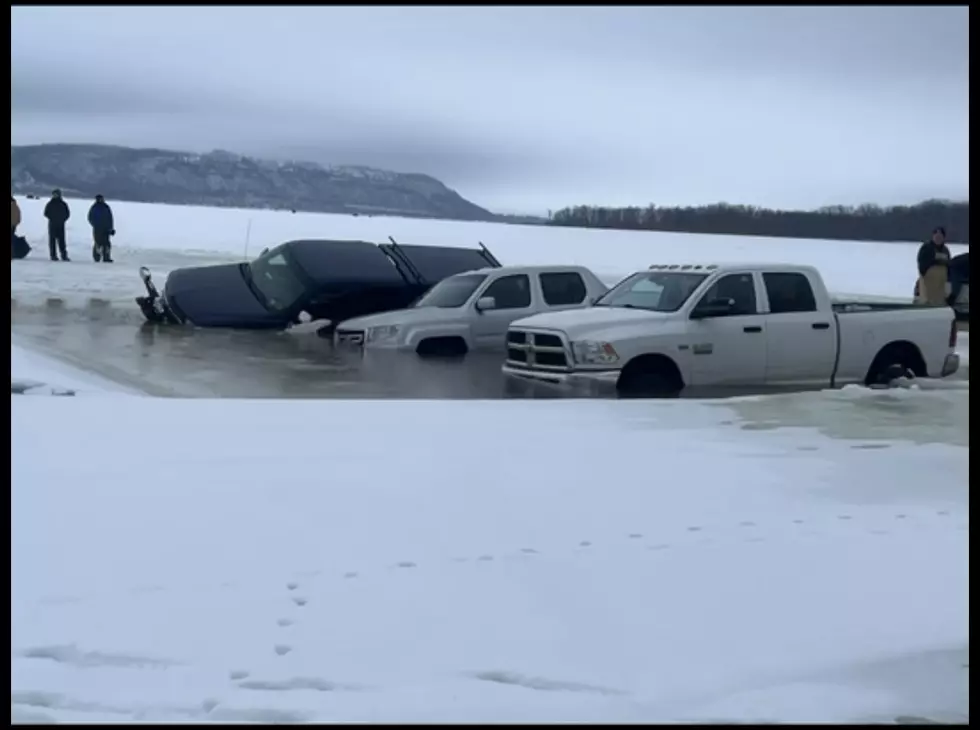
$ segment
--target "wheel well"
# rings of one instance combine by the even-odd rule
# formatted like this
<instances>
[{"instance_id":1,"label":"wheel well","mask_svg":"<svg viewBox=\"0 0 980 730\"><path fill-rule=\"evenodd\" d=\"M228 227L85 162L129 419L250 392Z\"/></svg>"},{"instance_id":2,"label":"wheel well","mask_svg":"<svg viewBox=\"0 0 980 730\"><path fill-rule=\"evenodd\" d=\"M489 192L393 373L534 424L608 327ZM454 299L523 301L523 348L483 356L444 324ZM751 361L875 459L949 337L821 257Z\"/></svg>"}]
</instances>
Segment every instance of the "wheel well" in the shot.
<instances>
[{"instance_id":1,"label":"wheel well","mask_svg":"<svg viewBox=\"0 0 980 730\"><path fill-rule=\"evenodd\" d=\"M617 382L617 387L638 373L651 374L661 374L668 378L676 385L678 390L684 389L685 384L681 372L675 361L666 355L658 354L645 354L633 358L623 368Z\"/></svg>"},{"instance_id":2,"label":"wheel well","mask_svg":"<svg viewBox=\"0 0 980 730\"><path fill-rule=\"evenodd\" d=\"M416 348L416 353L421 356L461 356L467 354L468 348L465 339L459 336L443 336L439 337L431 337L423 339L419 342Z\"/></svg>"},{"instance_id":3,"label":"wheel well","mask_svg":"<svg viewBox=\"0 0 980 730\"><path fill-rule=\"evenodd\" d=\"M916 377L924 377L928 375L925 361L919 348L914 343L902 340L889 343L880 349L871 364L864 382L869 385L874 383L877 377L888 367L895 364L899 364L913 372Z\"/></svg>"}]
</instances>

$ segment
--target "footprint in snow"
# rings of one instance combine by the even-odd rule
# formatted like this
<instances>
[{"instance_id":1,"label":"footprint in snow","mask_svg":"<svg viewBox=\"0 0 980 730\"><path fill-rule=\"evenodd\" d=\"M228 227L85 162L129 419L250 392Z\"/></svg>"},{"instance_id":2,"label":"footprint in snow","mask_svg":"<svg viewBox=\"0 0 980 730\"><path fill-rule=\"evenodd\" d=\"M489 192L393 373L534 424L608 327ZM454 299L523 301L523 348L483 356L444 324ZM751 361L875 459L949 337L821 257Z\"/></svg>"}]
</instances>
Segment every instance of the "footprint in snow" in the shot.
<instances>
[{"instance_id":1,"label":"footprint in snow","mask_svg":"<svg viewBox=\"0 0 980 730\"><path fill-rule=\"evenodd\" d=\"M354 571L350 571L345 573L343 576L346 579L350 579L357 578L359 574Z\"/></svg>"},{"instance_id":2,"label":"footprint in snow","mask_svg":"<svg viewBox=\"0 0 980 730\"><path fill-rule=\"evenodd\" d=\"M396 567L404 569L409 568L413 568L417 567L417 563L410 561L403 561L396 564Z\"/></svg>"},{"instance_id":3,"label":"footprint in snow","mask_svg":"<svg viewBox=\"0 0 980 730\"><path fill-rule=\"evenodd\" d=\"M290 582L286 584L287 589L291 591L295 590L299 587L299 583L295 582Z\"/></svg>"},{"instance_id":4,"label":"footprint in snow","mask_svg":"<svg viewBox=\"0 0 980 730\"><path fill-rule=\"evenodd\" d=\"M486 554L478 557L478 561L483 562L489 562L494 560L494 556Z\"/></svg>"},{"instance_id":5,"label":"footprint in snow","mask_svg":"<svg viewBox=\"0 0 980 730\"><path fill-rule=\"evenodd\" d=\"M301 607L305 606L308 602L307 598L297 596L292 599L295 605Z\"/></svg>"},{"instance_id":6,"label":"footprint in snow","mask_svg":"<svg viewBox=\"0 0 980 730\"><path fill-rule=\"evenodd\" d=\"M584 540L579 543L580 548L581 547L588 547L592 546L592 542L587 540Z\"/></svg>"},{"instance_id":7,"label":"footprint in snow","mask_svg":"<svg viewBox=\"0 0 980 730\"><path fill-rule=\"evenodd\" d=\"M628 536L629 539L640 539L644 537L645 536L641 533L630 533Z\"/></svg>"},{"instance_id":8,"label":"footprint in snow","mask_svg":"<svg viewBox=\"0 0 980 730\"><path fill-rule=\"evenodd\" d=\"M739 526L744 527L755 527L757 523L750 521L743 521L739 523Z\"/></svg>"},{"instance_id":9,"label":"footprint in snow","mask_svg":"<svg viewBox=\"0 0 980 730\"><path fill-rule=\"evenodd\" d=\"M281 618L277 620L277 625L281 627L288 627L294 624L294 620L287 618Z\"/></svg>"},{"instance_id":10,"label":"footprint in snow","mask_svg":"<svg viewBox=\"0 0 980 730\"><path fill-rule=\"evenodd\" d=\"M274 646L274 650L277 655L282 656L287 654L292 651L292 647L288 645L282 644L278 644Z\"/></svg>"},{"instance_id":11,"label":"footprint in snow","mask_svg":"<svg viewBox=\"0 0 980 730\"><path fill-rule=\"evenodd\" d=\"M245 679L249 677L250 673L244 670L234 670L229 673L229 678L233 681L237 681Z\"/></svg>"},{"instance_id":12,"label":"footprint in snow","mask_svg":"<svg viewBox=\"0 0 980 730\"><path fill-rule=\"evenodd\" d=\"M702 526L690 526L686 528L688 529L687 530L691 532L697 532L702 530Z\"/></svg>"},{"instance_id":13,"label":"footprint in snow","mask_svg":"<svg viewBox=\"0 0 980 730\"><path fill-rule=\"evenodd\" d=\"M838 519L841 520L851 520L853 516L847 515L838 515Z\"/></svg>"}]
</instances>

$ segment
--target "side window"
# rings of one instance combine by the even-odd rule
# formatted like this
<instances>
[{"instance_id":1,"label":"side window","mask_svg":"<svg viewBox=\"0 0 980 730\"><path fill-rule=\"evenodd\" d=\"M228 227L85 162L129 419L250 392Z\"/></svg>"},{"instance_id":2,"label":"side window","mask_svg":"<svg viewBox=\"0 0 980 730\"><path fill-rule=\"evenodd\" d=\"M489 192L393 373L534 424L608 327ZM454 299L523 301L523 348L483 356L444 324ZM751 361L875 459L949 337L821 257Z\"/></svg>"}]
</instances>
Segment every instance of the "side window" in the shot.
<instances>
[{"instance_id":1,"label":"side window","mask_svg":"<svg viewBox=\"0 0 980 730\"><path fill-rule=\"evenodd\" d=\"M494 297L496 304L495 309L516 309L529 307L531 303L529 277L525 274L503 276L492 283L483 293L480 297Z\"/></svg>"},{"instance_id":2,"label":"side window","mask_svg":"<svg viewBox=\"0 0 980 730\"><path fill-rule=\"evenodd\" d=\"M729 299L734 301L735 305L732 311L732 316L747 315L753 315L758 313L755 287L752 274L730 274L721 278L711 286L702 298L698 304L705 304L715 299Z\"/></svg>"},{"instance_id":3,"label":"side window","mask_svg":"<svg viewBox=\"0 0 980 730\"><path fill-rule=\"evenodd\" d=\"M554 273L543 273L539 275L544 302L550 306L555 306L579 304L585 300L587 293L586 285L578 272L556 272Z\"/></svg>"},{"instance_id":4,"label":"side window","mask_svg":"<svg viewBox=\"0 0 980 730\"><path fill-rule=\"evenodd\" d=\"M813 312L817 310L814 294L809 281L806 276L800 273L764 273L763 277L769 301L770 312L774 314L804 312Z\"/></svg>"}]
</instances>

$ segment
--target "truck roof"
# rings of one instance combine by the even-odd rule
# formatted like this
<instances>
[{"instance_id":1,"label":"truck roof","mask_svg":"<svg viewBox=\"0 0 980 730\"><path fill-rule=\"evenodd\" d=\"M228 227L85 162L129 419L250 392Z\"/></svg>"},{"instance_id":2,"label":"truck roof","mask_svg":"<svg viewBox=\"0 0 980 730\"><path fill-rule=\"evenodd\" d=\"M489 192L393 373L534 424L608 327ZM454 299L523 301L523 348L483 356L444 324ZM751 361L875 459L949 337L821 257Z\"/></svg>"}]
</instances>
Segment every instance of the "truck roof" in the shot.
<instances>
[{"instance_id":1,"label":"truck roof","mask_svg":"<svg viewBox=\"0 0 980 730\"><path fill-rule=\"evenodd\" d=\"M462 273L487 274L493 273L506 274L526 273L532 275L541 273L586 272L591 273L588 268L580 265L516 265L496 267L483 267Z\"/></svg>"},{"instance_id":2,"label":"truck roof","mask_svg":"<svg viewBox=\"0 0 980 730\"><path fill-rule=\"evenodd\" d=\"M396 286L400 284L433 284L448 276L488 265L495 259L484 249L403 244L379 244L356 240L326 240L304 239L283 243L280 247L288 247L294 257L310 278L319 284L360 283L370 286ZM422 281L414 280L417 275Z\"/></svg>"},{"instance_id":3,"label":"truck roof","mask_svg":"<svg viewBox=\"0 0 980 730\"><path fill-rule=\"evenodd\" d=\"M711 274L717 271L741 270L750 269L764 272L769 271L816 271L814 266L785 263L759 262L724 262L726 263L672 264L654 264L649 266L647 270L690 272Z\"/></svg>"}]
</instances>

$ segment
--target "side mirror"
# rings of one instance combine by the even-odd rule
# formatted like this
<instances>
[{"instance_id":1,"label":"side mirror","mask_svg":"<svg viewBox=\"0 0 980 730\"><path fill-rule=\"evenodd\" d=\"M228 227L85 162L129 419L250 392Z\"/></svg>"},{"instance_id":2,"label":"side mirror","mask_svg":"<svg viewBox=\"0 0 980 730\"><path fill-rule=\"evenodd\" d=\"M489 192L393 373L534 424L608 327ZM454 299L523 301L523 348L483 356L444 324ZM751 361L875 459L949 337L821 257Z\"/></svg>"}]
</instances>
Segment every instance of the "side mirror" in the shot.
<instances>
[{"instance_id":1,"label":"side mirror","mask_svg":"<svg viewBox=\"0 0 980 730\"><path fill-rule=\"evenodd\" d=\"M728 298L716 298L699 304L691 313L690 319L700 319L721 317L729 315L734 311L735 305L735 300Z\"/></svg>"},{"instance_id":2,"label":"side mirror","mask_svg":"<svg viewBox=\"0 0 980 730\"><path fill-rule=\"evenodd\" d=\"M496 301L494 297L482 297L475 302L475 307L478 312L481 312L487 310L492 310L496 308Z\"/></svg>"}]
</instances>

